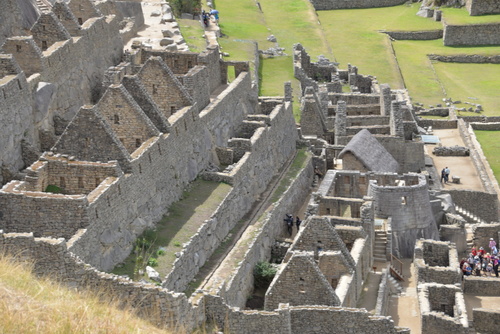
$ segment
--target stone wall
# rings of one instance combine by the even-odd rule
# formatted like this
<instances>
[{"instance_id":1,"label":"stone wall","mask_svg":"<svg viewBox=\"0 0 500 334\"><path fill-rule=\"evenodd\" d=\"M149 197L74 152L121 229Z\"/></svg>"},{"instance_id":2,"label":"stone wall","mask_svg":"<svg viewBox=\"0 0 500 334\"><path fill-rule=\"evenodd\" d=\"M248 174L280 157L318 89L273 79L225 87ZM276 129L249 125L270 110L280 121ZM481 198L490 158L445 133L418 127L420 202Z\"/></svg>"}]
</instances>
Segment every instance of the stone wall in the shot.
<instances>
[{"instance_id":1,"label":"stone wall","mask_svg":"<svg viewBox=\"0 0 500 334\"><path fill-rule=\"evenodd\" d=\"M244 308L247 298L253 290L253 269L258 261L269 261L271 248L276 238L284 235L286 227L283 223L283 218L286 213L296 212L301 206L310 189L314 175L312 160L309 158L305 168L300 172L271 211L267 214L259 229L259 231L250 242L247 250L242 261L237 266L232 277L227 285L223 295L227 304L232 306Z\"/></svg>"},{"instance_id":2,"label":"stone wall","mask_svg":"<svg viewBox=\"0 0 500 334\"><path fill-rule=\"evenodd\" d=\"M443 55L429 54L428 57L430 60L434 60L443 62L464 63L489 63L496 64L500 63L500 55L485 56L481 55L458 54L456 55ZM483 117L485 116L480 116Z\"/></svg>"},{"instance_id":3,"label":"stone wall","mask_svg":"<svg viewBox=\"0 0 500 334\"><path fill-rule=\"evenodd\" d=\"M396 40L430 40L441 39L443 36L443 30L430 30L428 31L383 31L387 34L392 38Z\"/></svg>"},{"instance_id":4,"label":"stone wall","mask_svg":"<svg viewBox=\"0 0 500 334\"><path fill-rule=\"evenodd\" d=\"M457 120L449 120L431 119L427 119L419 118L418 121L418 125L421 127L427 127L432 126L433 129L456 129L457 127Z\"/></svg>"},{"instance_id":5,"label":"stone wall","mask_svg":"<svg viewBox=\"0 0 500 334\"><path fill-rule=\"evenodd\" d=\"M500 229L500 223L493 223L493 220L491 223L483 224L478 224L472 225L472 228L474 235L473 241L476 247L484 247L485 249L489 249L489 242L491 237L496 241L498 240Z\"/></svg>"},{"instance_id":6,"label":"stone wall","mask_svg":"<svg viewBox=\"0 0 500 334\"><path fill-rule=\"evenodd\" d=\"M278 105L267 118L268 128L259 128L251 139L251 153L243 160L238 169L234 171L232 184L233 189L209 220L205 223L191 239L174 263L172 271L168 274L165 287L175 291L183 291L212 253L220 244L227 234L246 213L250 210L255 198L259 197L266 189L270 181L287 160L295 153L295 143L298 138L297 132L289 129L294 129L294 121L290 102L285 105ZM248 178L247 175L255 175L255 178Z\"/></svg>"},{"instance_id":7,"label":"stone wall","mask_svg":"<svg viewBox=\"0 0 500 334\"><path fill-rule=\"evenodd\" d=\"M492 45L500 45L500 24L496 23L488 24L466 25L450 25L443 21L444 29L443 41L445 46L469 46Z\"/></svg>"},{"instance_id":8,"label":"stone wall","mask_svg":"<svg viewBox=\"0 0 500 334\"><path fill-rule=\"evenodd\" d=\"M466 0L466 7L470 15L473 16L489 14L500 14L500 2L493 0Z\"/></svg>"},{"instance_id":9,"label":"stone wall","mask_svg":"<svg viewBox=\"0 0 500 334\"><path fill-rule=\"evenodd\" d=\"M465 294L481 296L491 296L500 297L500 285L498 280L490 277L480 277L468 276L464 281L463 290Z\"/></svg>"},{"instance_id":10,"label":"stone wall","mask_svg":"<svg viewBox=\"0 0 500 334\"><path fill-rule=\"evenodd\" d=\"M460 190L446 190L445 192L449 193L452 197L454 204L468 211L474 215L487 222L495 222L499 220L498 211L498 200L497 195L479 191L469 190ZM469 217L463 217L470 223L475 223Z\"/></svg>"},{"instance_id":11,"label":"stone wall","mask_svg":"<svg viewBox=\"0 0 500 334\"><path fill-rule=\"evenodd\" d=\"M21 141L24 139L32 143L35 141L34 114L31 101L32 96L31 91L32 88L21 70L11 55L0 55L0 108L2 111L0 114L0 185L6 183L10 179L4 179L1 170L5 169L14 174L25 166L22 157Z\"/></svg>"},{"instance_id":12,"label":"stone wall","mask_svg":"<svg viewBox=\"0 0 500 334\"><path fill-rule=\"evenodd\" d=\"M34 238L32 234L4 234L0 229L0 248L18 259L34 263L33 270L37 275L50 277L55 280L60 281L72 288L83 289L91 288L95 292L105 291L105 296L100 298L114 298L123 305L131 306L138 314L154 324L172 329L182 327L189 331L199 326L205 319L203 300L200 301L200 305L192 305L184 294L174 293L151 284L145 284L132 281L119 276L100 272L82 261L67 250L66 242L62 239L42 238Z\"/></svg>"},{"instance_id":13,"label":"stone wall","mask_svg":"<svg viewBox=\"0 0 500 334\"><path fill-rule=\"evenodd\" d=\"M474 330L479 333L489 334L493 334L497 333L500 325L500 311L491 309L481 308L474 308L472 314L473 312L474 326Z\"/></svg>"},{"instance_id":14,"label":"stone wall","mask_svg":"<svg viewBox=\"0 0 500 334\"><path fill-rule=\"evenodd\" d=\"M376 138L400 165L400 172L404 173L413 172L418 173L425 167L424 148L424 144L420 142L407 141L402 138L399 138L387 136L377 136Z\"/></svg>"},{"instance_id":15,"label":"stone wall","mask_svg":"<svg viewBox=\"0 0 500 334\"><path fill-rule=\"evenodd\" d=\"M209 295L205 297L206 311L215 322L219 328L223 328L231 333L254 333L263 332L273 334L313 334L330 332L334 328L341 328L346 331L352 331L352 333L395 334L410 334L410 329L395 327L391 317L374 316L363 309L317 306L290 306L286 304L281 304L278 309L273 312L263 311L243 311L238 308L229 307L220 297Z\"/></svg>"},{"instance_id":16,"label":"stone wall","mask_svg":"<svg viewBox=\"0 0 500 334\"><path fill-rule=\"evenodd\" d=\"M418 282L449 284L460 283L462 279L462 275L459 264L457 251L455 245L448 242L442 242L430 240L425 240L419 239L415 245L414 262Z\"/></svg>"},{"instance_id":17,"label":"stone wall","mask_svg":"<svg viewBox=\"0 0 500 334\"><path fill-rule=\"evenodd\" d=\"M375 315L380 316L387 316L389 309L389 305L391 293L391 290L389 286L389 280L388 282L390 268L389 267L382 269L381 280L379 285L375 310Z\"/></svg>"},{"instance_id":18,"label":"stone wall","mask_svg":"<svg viewBox=\"0 0 500 334\"><path fill-rule=\"evenodd\" d=\"M312 3L316 10L324 10L345 9L368 8L384 7L395 6L400 5L406 2L405 0L311 0Z\"/></svg>"},{"instance_id":19,"label":"stone wall","mask_svg":"<svg viewBox=\"0 0 500 334\"><path fill-rule=\"evenodd\" d=\"M444 327L448 331L455 333L469 333L469 326L463 294L459 288L453 285L447 285L432 283L418 284L418 300L420 309L422 324L422 332L425 333L437 334L442 333Z\"/></svg>"},{"instance_id":20,"label":"stone wall","mask_svg":"<svg viewBox=\"0 0 500 334\"><path fill-rule=\"evenodd\" d=\"M374 198L375 216L382 218L392 217L393 242L393 246L399 257L412 257L417 235L429 239L438 239L439 235L431 208L427 182L424 176L419 175L419 185L393 186L389 186L381 184L374 180L370 181L368 195Z\"/></svg>"},{"instance_id":21,"label":"stone wall","mask_svg":"<svg viewBox=\"0 0 500 334\"><path fill-rule=\"evenodd\" d=\"M470 123L470 126L475 130L498 131L500 130L500 122L485 122L477 123L473 122L475 123Z\"/></svg>"},{"instance_id":22,"label":"stone wall","mask_svg":"<svg viewBox=\"0 0 500 334\"><path fill-rule=\"evenodd\" d=\"M500 192L497 180L494 175L482 150L481 146L477 140L472 128L469 124L468 126L463 119L458 119L458 129L461 137L464 142L466 147L470 148L470 156L475 166L485 190L485 191L491 195L495 195ZM493 203L492 210L488 212L488 216L497 217L498 211L496 214L493 210L499 207L497 201ZM475 209L471 206L470 210L465 206L463 207L470 211L476 213ZM497 218L491 220L496 221L499 219ZM489 199L493 201L493 198ZM462 204L466 204L464 201ZM478 215L482 213L478 212ZM492 197L490 196L486 198Z\"/></svg>"}]
</instances>

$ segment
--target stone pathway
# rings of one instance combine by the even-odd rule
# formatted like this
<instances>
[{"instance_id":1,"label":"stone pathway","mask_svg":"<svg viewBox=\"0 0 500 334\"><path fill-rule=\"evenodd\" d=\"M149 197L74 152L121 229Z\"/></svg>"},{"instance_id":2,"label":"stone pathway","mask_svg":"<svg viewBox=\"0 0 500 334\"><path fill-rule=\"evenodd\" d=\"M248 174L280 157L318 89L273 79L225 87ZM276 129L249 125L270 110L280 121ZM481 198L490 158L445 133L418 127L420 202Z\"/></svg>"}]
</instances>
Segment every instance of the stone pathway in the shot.
<instances>
[{"instance_id":1,"label":"stone pathway","mask_svg":"<svg viewBox=\"0 0 500 334\"><path fill-rule=\"evenodd\" d=\"M456 175L461 177L461 184L455 184L450 182L447 184L443 184L444 189L470 189L472 190L485 191L476 169L470 157L462 156L464 157L450 157L436 156L431 153L435 145L427 145L424 146L427 154L433 159L438 174L444 167L449 167L451 171L451 176ZM438 136L443 146L465 146L458 129L443 129L441 130L434 130L434 135Z\"/></svg>"},{"instance_id":2,"label":"stone pathway","mask_svg":"<svg viewBox=\"0 0 500 334\"><path fill-rule=\"evenodd\" d=\"M137 36L128 41L125 46L125 49L130 49L133 41L139 41L146 45L150 46L154 49L163 49L166 47L159 44L165 37L162 31L167 30L171 32L169 38L173 39L178 51L189 51L188 45L185 41L174 18L172 22L169 22L162 20L163 16L167 13L161 8L165 9L165 2L161 0L142 0L141 4L143 12L145 25L143 29L137 33Z\"/></svg>"},{"instance_id":3,"label":"stone pathway","mask_svg":"<svg viewBox=\"0 0 500 334\"><path fill-rule=\"evenodd\" d=\"M403 288L403 291L400 296L393 296L390 301L389 310L389 316L391 316L397 326L410 328L411 333L421 333L421 321L419 305L417 296L416 279L412 274L413 272L413 264L411 259L402 259L403 265L403 274L405 278L405 281L400 283Z\"/></svg>"}]
</instances>

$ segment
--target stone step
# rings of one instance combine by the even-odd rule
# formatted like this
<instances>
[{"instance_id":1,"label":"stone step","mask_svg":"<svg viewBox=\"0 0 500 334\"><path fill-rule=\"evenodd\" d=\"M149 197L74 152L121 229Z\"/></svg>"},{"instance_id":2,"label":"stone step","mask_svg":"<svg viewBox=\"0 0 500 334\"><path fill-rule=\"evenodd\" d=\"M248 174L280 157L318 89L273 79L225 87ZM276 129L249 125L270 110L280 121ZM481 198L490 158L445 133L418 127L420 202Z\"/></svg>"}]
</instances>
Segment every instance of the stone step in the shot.
<instances>
[{"instance_id":1,"label":"stone step","mask_svg":"<svg viewBox=\"0 0 500 334\"><path fill-rule=\"evenodd\" d=\"M376 250L381 250L385 252L386 250L386 245L379 245L375 244L374 248L374 252Z\"/></svg>"},{"instance_id":2,"label":"stone step","mask_svg":"<svg viewBox=\"0 0 500 334\"><path fill-rule=\"evenodd\" d=\"M373 257L374 261L381 262L386 262L387 260L385 256L376 256L375 253Z\"/></svg>"}]
</instances>

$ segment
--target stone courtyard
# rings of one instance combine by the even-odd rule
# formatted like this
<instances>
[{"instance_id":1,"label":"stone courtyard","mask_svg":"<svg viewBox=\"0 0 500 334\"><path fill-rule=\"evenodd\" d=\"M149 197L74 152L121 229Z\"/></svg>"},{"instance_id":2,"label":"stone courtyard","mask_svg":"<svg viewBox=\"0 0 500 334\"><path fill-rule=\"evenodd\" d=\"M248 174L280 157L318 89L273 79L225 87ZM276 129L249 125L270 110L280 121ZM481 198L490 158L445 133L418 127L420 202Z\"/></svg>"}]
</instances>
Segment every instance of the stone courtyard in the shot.
<instances>
[{"instance_id":1,"label":"stone courtyard","mask_svg":"<svg viewBox=\"0 0 500 334\"><path fill-rule=\"evenodd\" d=\"M499 322L500 280L494 277L463 277L459 265L474 244L485 246L490 238L499 241L500 231L497 183L472 130L477 122L458 117L451 108L449 121L436 121L419 117L407 91L395 90L349 63L345 68L324 58L315 63L300 43L293 46L293 73L299 81L302 99L294 102L290 82L283 83L282 96L260 97L257 74L246 61L225 61L216 43L216 33L209 33L207 49L197 54L188 50L168 3L148 1L39 0L22 4L14 0L4 0L0 5L0 139L0 249L34 263L33 271L79 289L104 290L159 327L190 332L208 323L230 333L495 333ZM203 214L193 213L179 229L190 229L182 243L161 250L171 257L166 273L160 275L148 264L141 279L110 273L137 253L137 243L164 218L175 215L174 205L186 197L195 179L224 185ZM262 262L273 262L276 273L267 286L257 288L253 270ZM437 155L425 140L432 128L444 147L459 145L467 155L443 148ZM472 16L497 11L496 6L481 6L479 1L469 0L464 3ZM367 2L351 1L350 8L396 5L402 1L374 0ZM440 171L448 165L461 182L445 184L440 181ZM289 233L283 219L289 214L303 221ZM342 7L339 1L313 1L317 9ZM293 103L300 103L301 121L297 125L293 115ZM251 308L248 303L260 288L261 305ZM234 70L235 78L229 83L228 72Z\"/></svg>"}]
</instances>

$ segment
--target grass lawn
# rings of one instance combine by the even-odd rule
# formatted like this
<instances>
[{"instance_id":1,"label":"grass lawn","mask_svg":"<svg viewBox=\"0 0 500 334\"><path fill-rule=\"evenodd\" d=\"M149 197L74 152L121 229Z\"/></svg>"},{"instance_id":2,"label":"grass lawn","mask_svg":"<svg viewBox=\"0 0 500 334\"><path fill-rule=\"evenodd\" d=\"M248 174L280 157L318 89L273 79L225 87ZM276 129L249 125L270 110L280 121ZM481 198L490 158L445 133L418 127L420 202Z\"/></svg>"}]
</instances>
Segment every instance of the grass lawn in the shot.
<instances>
[{"instance_id":1,"label":"grass lawn","mask_svg":"<svg viewBox=\"0 0 500 334\"><path fill-rule=\"evenodd\" d=\"M175 253L181 251L183 243L188 242L191 237L196 233L199 228L215 211L218 206L232 188L226 184L206 181L199 179L192 183L189 191L184 194L182 199L172 205L167 215L163 217L161 221L156 224L156 232L154 235L155 240L152 249L157 250L160 246L165 250L165 254L157 257L158 266L155 269L164 277L171 269L176 258ZM126 274L133 278L135 259L135 255L132 254L124 261L125 265L121 268L114 268L113 273L121 275Z\"/></svg>"},{"instance_id":2,"label":"grass lawn","mask_svg":"<svg viewBox=\"0 0 500 334\"><path fill-rule=\"evenodd\" d=\"M426 105L434 105L442 102L442 97L450 97L455 100L460 100L483 104L486 115L493 115L497 110L498 98L495 89L500 83L500 65L478 64L464 64L432 62L428 59L427 54L451 55L456 54L472 54L487 55L500 54L500 47L446 47L442 44L442 40L432 40L430 41L394 41L393 45L406 85L414 102L420 102ZM479 100L467 100L468 97L474 97Z\"/></svg>"},{"instance_id":3,"label":"grass lawn","mask_svg":"<svg viewBox=\"0 0 500 334\"><path fill-rule=\"evenodd\" d=\"M176 19L182 32L182 34L187 43L191 52L201 52L205 50L207 44L205 38L203 37L204 31L199 21L195 20L181 19Z\"/></svg>"},{"instance_id":4,"label":"grass lawn","mask_svg":"<svg viewBox=\"0 0 500 334\"><path fill-rule=\"evenodd\" d=\"M470 16L468 12L465 8L451 8L443 7L441 9L443 13L443 17L448 24L457 25L479 24L492 23L500 23L500 15L488 15L474 16Z\"/></svg>"},{"instance_id":5,"label":"grass lawn","mask_svg":"<svg viewBox=\"0 0 500 334\"><path fill-rule=\"evenodd\" d=\"M324 11L318 11L319 18L337 61L341 64L341 68L347 68L347 64L350 63L357 66L361 74L377 76L379 83L388 83L393 88L404 88L403 81L400 75L397 63L393 56L388 36L378 31L383 30L412 31L442 29L441 24L415 15L418 10L420 4L412 4L393 7L367 9Z\"/></svg>"},{"instance_id":6,"label":"grass lawn","mask_svg":"<svg viewBox=\"0 0 500 334\"><path fill-rule=\"evenodd\" d=\"M479 142L491 168L498 182L500 182L500 131L481 131L477 130L474 131Z\"/></svg>"}]
</instances>

